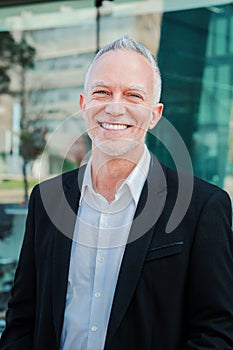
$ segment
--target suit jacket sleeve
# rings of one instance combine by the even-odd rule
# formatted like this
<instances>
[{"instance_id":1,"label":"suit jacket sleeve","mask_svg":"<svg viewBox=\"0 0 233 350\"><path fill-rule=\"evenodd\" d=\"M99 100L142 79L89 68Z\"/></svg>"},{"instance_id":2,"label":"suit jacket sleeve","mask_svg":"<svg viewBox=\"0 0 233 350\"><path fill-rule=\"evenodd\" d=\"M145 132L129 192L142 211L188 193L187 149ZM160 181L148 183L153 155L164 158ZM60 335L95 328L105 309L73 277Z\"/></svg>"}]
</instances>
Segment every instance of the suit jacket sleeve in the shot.
<instances>
[{"instance_id":1,"label":"suit jacket sleeve","mask_svg":"<svg viewBox=\"0 0 233 350\"><path fill-rule=\"evenodd\" d=\"M12 290L12 294L8 305L8 309L6 317L6 328L2 335L0 343L0 349L9 350L28 350L33 348L33 340L35 321L36 286L36 276L35 267L34 246L34 203L35 189L30 197L29 208L24 239L16 272L14 284Z\"/></svg>"},{"instance_id":2,"label":"suit jacket sleeve","mask_svg":"<svg viewBox=\"0 0 233 350\"><path fill-rule=\"evenodd\" d=\"M188 311L187 320L188 336L183 350L199 350L210 349L227 350L233 349L233 243L231 225L232 214L230 201L228 195L223 191L219 190L214 192L205 204L199 218L196 229L196 234L191 252L191 256L188 280Z\"/></svg>"}]
</instances>

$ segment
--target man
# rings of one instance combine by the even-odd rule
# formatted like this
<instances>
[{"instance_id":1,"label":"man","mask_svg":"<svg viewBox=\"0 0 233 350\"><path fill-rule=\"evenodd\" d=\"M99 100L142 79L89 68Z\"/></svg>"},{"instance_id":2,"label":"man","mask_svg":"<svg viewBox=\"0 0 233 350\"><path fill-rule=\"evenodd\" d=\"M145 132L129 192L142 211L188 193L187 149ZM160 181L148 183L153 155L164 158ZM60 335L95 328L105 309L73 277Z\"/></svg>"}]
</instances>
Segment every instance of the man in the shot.
<instances>
[{"instance_id":1,"label":"man","mask_svg":"<svg viewBox=\"0 0 233 350\"><path fill-rule=\"evenodd\" d=\"M146 48L124 36L102 49L93 60L87 72L84 92L80 97L80 105L92 143L92 155L87 166L48 181L35 188L31 196L25 236L6 319L6 328L1 341L1 349L73 350L172 350L233 349L233 248L231 226L231 205L227 194L215 186L184 175L184 185L193 184L192 195L187 210L173 227L171 233L167 233L166 228L179 192L179 174L162 165L150 154L145 145L145 133L157 124L162 114L163 105L159 102L161 81L157 64Z\"/></svg>"}]
</instances>

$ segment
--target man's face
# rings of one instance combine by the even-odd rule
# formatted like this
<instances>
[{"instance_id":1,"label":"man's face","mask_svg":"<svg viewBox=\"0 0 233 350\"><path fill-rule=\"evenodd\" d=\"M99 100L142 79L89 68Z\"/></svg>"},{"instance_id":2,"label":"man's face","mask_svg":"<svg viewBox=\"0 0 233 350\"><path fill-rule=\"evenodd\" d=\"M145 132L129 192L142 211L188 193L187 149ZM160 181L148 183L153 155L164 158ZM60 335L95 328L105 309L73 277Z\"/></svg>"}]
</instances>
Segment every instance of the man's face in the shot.
<instances>
[{"instance_id":1,"label":"man's face","mask_svg":"<svg viewBox=\"0 0 233 350\"><path fill-rule=\"evenodd\" d=\"M88 78L86 92L80 95L80 106L83 112L89 136L92 140L93 149L95 149L110 156L120 156L125 155L133 150L138 153L143 149L147 130L152 128L156 125L162 114L162 104L153 105L154 81L154 76L152 67L149 61L143 56L137 53L120 50L107 52L103 55L93 64Z\"/></svg>"}]
</instances>

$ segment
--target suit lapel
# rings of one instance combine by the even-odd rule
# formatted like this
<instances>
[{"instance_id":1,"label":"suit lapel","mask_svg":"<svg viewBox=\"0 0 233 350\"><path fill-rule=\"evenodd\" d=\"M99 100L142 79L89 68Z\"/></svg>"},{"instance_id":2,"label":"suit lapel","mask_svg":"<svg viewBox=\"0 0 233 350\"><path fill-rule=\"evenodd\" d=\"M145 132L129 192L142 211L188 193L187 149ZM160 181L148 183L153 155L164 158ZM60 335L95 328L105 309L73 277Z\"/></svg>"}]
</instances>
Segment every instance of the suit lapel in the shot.
<instances>
[{"instance_id":1,"label":"suit lapel","mask_svg":"<svg viewBox=\"0 0 233 350\"><path fill-rule=\"evenodd\" d=\"M54 325L58 343L59 342L62 326L66 295L67 282L69 269L69 264L71 244L72 241L70 240L57 230L55 235L54 246L53 262L52 273L52 295L53 313Z\"/></svg>"},{"instance_id":2,"label":"suit lapel","mask_svg":"<svg viewBox=\"0 0 233 350\"><path fill-rule=\"evenodd\" d=\"M164 207L167 192L165 175L159 162L152 155L150 170L142 192L140 198L132 225L129 235L128 243L126 248L119 275L116 289L107 333L106 344L109 342L114 335L122 320L135 291L136 286L138 282L146 255L154 232L156 223Z\"/></svg>"},{"instance_id":3,"label":"suit lapel","mask_svg":"<svg viewBox=\"0 0 233 350\"><path fill-rule=\"evenodd\" d=\"M69 267L72 242L72 236L76 219L76 215L71 215L70 212L70 208L75 214L77 212L80 194L80 190L77 182L80 175L83 175L84 169L80 171L71 173L71 176L67 179L65 178L63 183L64 193L68 203L64 204L64 196L61 203L56 203L60 215L59 228L55 229L54 247L53 251L52 266L52 296L53 312L54 326L57 338L57 342L59 343L61 334L64 314Z\"/></svg>"}]
</instances>

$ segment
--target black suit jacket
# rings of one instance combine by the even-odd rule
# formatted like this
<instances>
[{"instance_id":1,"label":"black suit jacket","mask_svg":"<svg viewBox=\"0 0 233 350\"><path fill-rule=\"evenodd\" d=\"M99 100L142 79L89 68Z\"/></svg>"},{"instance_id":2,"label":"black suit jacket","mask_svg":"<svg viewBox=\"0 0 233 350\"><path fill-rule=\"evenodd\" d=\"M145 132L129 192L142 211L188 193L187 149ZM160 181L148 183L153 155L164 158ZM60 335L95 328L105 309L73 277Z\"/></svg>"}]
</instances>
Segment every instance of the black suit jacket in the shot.
<instances>
[{"instance_id":1,"label":"black suit jacket","mask_svg":"<svg viewBox=\"0 0 233 350\"><path fill-rule=\"evenodd\" d=\"M178 180L176 172L164 167L162 173L159 163L152 157L151 167L141 195L120 270L106 337L105 350L195 350L213 349L220 350L233 349L233 246L231 226L231 207L228 195L217 187L195 179L190 203L183 219L174 226L171 233L166 233L166 227L176 201L178 190ZM0 348L6 350L58 350L63 321L72 237L75 219L75 215L71 216L67 203L73 209L73 214L77 212L80 190L80 186L78 178L82 178L83 168L45 182L34 189L31 196L24 240L6 319L7 325L1 339ZM59 187L62 182L65 196L62 195Z\"/></svg>"}]
</instances>

